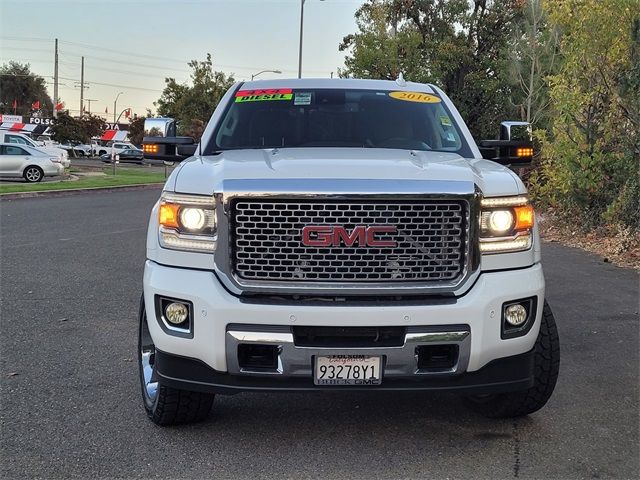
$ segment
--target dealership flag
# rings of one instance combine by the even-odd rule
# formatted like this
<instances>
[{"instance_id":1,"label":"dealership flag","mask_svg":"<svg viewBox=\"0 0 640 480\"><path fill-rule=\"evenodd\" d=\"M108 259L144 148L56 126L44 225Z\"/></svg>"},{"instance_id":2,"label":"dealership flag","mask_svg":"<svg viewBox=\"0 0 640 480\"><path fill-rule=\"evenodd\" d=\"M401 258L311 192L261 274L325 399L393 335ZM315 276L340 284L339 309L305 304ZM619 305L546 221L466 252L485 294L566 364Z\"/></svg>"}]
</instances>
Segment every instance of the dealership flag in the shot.
<instances>
[{"instance_id":1,"label":"dealership flag","mask_svg":"<svg viewBox=\"0 0 640 480\"><path fill-rule=\"evenodd\" d=\"M103 113L108 114L108 106L107 108L106 106L105 111L105 112Z\"/></svg>"},{"instance_id":2,"label":"dealership flag","mask_svg":"<svg viewBox=\"0 0 640 480\"><path fill-rule=\"evenodd\" d=\"M131 113L131 109L127 109L125 112L125 117L128 118L130 117Z\"/></svg>"},{"instance_id":3,"label":"dealership flag","mask_svg":"<svg viewBox=\"0 0 640 480\"><path fill-rule=\"evenodd\" d=\"M36 110L40 109L40 101L37 101L33 102L31 108L33 109L31 110Z\"/></svg>"},{"instance_id":4,"label":"dealership flag","mask_svg":"<svg viewBox=\"0 0 640 480\"><path fill-rule=\"evenodd\" d=\"M14 116L16 113L17 105L17 101L18 100L14 99L12 105L13 110L14 108Z\"/></svg>"},{"instance_id":5,"label":"dealership flag","mask_svg":"<svg viewBox=\"0 0 640 480\"><path fill-rule=\"evenodd\" d=\"M57 111L61 111L64 107L64 102L61 102L56 104L55 109Z\"/></svg>"}]
</instances>

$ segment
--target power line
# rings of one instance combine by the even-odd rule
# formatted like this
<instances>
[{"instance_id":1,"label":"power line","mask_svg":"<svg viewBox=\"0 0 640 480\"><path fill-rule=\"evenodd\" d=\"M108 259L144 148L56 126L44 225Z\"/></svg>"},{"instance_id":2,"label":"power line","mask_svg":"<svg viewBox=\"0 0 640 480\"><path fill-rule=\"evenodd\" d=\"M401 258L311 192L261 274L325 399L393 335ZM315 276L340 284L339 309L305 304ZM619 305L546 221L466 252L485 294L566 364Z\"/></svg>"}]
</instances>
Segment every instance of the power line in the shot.
<instances>
[{"instance_id":1,"label":"power line","mask_svg":"<svg viewBox=\"0 0 640 480\"><path fill-rule=\"evenodd\" d=\"M137 58L141 57L177 63L184 65L188 61L150 55L136 53L126 52L120 50L108 49L99 46L59 40L59 44L66 44L78 48L88 49L111 52L132 58ZM146 68L159 69L165 71L177 71L185 73L191 73L189 70L159 65L145 64L141 64L137 62L84 54L60 49L60 54L83 56L87 59L91 58L96 60L136 66ZM239 70L252 71L264 69L267 67L255 66L238 65L215 63L212 67L230 70ZM25 51L42 52L42 49L19 47L3 47L3 49L12 50ZM327 73L323 70L311 70L305 69L305 71L313 73ZM297 70L280 68L282 72L295 73Z\"/></svg>"}]
</instances>

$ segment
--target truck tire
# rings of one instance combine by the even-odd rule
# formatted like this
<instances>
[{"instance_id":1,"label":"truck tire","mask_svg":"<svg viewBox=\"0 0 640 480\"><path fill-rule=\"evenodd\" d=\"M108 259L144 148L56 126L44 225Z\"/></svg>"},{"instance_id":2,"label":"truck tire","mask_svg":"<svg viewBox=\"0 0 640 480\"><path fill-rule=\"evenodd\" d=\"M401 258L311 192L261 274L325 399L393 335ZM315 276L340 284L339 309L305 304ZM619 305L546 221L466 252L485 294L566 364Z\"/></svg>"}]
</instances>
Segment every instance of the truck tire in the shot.
<instances>
[{"instance_id":1,"label":"truck tire","mask_svg":"<svg viewBox=\"0 0 640 480\"><path fill-rule=\"evenodd\" d=\"M534 375L534 385L527 390L502 394L468 397L466 401L468 408L489 418L513 418L528 415L540 409L545 405L552 394L558 378L560 359L560 352L559 339L555 319L550 307L545 300L542 316L540 330L535 346Z\"/></svg>"},{"instance_id":2,"label":"truck tire","mask_svg":"<svg viewBox=\"0 0 640 480\"><path fill-rule=\"evenodd\" d=\"M146 311L143 298L141 298L140 306L139 323L138 361L144 408L150 419L157 425L166 426L198 422L207 418L213 404L214 394L203 393L178 389L164 385L156 378L154 366L155 348L148 329Z\"/></svg>"}]
</instances>

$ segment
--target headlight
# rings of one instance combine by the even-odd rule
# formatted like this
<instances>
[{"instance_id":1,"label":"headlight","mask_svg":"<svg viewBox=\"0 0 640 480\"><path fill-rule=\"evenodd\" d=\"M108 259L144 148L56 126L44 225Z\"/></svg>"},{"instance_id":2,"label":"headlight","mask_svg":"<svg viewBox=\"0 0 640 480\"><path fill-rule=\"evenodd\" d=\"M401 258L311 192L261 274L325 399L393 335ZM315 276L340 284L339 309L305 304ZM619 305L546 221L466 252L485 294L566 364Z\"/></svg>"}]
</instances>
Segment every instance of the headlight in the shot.
<instances>
[{"instance_id":1,"label":"headlight","mask_svg":"<svg viewBox=\"0 0 640 480\"><path fill-rule=\"evenodd\" d=\"M534 223L534 213L527 197L523 196L507 197L486 198L481 200L480 231L480 251L485 254L515 252L530 249L532 244L532 231Z\"/></svg>"},{"instance_id":2,"label":"headlight","mask_svg":"<svg viewBox=\"0 0 640 480\"><path fill-rule=\"evenodd\" d=\"M160 245L165 248L187 251L202 252L215 252L217 241L217 229L215 211L215 199L211 196L177 194L163 191L159 208L159 231Z\"/></svg>"}]
</instances>

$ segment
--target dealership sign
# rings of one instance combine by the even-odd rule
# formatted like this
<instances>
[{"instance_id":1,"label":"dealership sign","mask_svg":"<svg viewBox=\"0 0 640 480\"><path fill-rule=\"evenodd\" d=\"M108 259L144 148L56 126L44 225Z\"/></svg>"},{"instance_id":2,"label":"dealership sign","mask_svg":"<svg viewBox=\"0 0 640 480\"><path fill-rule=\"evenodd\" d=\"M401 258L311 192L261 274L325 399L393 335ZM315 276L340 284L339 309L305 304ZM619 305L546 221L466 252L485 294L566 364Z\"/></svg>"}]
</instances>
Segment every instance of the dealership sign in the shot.
<instances>
[{"instance_id":1,"label":"dealership sign","mask_svg":"<svg viewBox=\"0 0 640 480\"><path fill-rule=\"evenodd\" d=\"M43 125L49 126L53 124L54 118L31 117L29 117L29 122L30 124Z\"/></svg>"},{"instance_id":2,"label":"dealership sign","mask_svg":"<svg viewBox=\"0 0 640 480\"><path fill-rule=\"evenodd\" d=\"M6 122L9 123L22 123L23 119L24 118L20 115L0 115L0 123Z\"/></svg>"}]
</instances>

